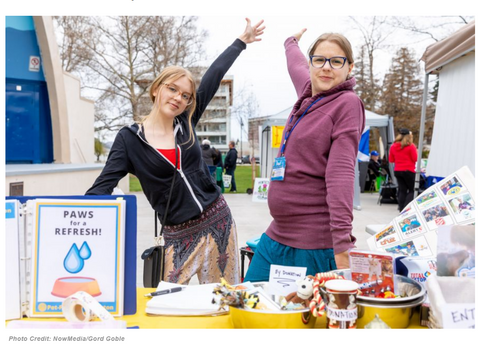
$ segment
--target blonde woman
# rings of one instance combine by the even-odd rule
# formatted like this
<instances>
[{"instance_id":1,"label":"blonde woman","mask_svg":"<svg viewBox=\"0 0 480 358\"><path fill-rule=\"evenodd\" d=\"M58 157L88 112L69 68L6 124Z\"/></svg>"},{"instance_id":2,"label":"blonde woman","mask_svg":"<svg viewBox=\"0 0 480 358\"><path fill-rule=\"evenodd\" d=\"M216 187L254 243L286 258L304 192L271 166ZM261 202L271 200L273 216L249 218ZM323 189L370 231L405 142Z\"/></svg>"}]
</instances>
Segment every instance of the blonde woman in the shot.
<instances>
[{"instance_id":1,"label":"blonde woman","mask_svg":"<svg viewBox=\"0 0 480 358\"><path fill-rule=\"evenodd\" d=\"M398 210L401 212L409 202L413 201L414 192L417 157L417 150L413 142L413 138L412 133L408 129L402 128L393 145L391 146L389 154L389 161L394 164L394 174L398 183L398 193L397 197L398 201Z\"/></svg>"},{"instance_id":2,"label":"blonde woman","mask_svg":"<svg viewBox=\"0 0 480 358\"><path fill-rule=\"evenodd\" d=\"M253 26L247 18L247 25L243 34L216 59L204 75L197 90L191 72L181 67L173 66L164 69L150 86L150 97L153 103L151 112L142 122L123 127L116 137L104 169L86 195L110 195L120 179L129 173L136 175L149 202L162 221L166 210L167 200L171 198L163 233L166 248L164 281L187 284L196 273L200 284L218 282L222 276L231 283L240 283L238 249L235 223L228 206L202 158L202 152L194 129L208 104L216 92L224 75L249 43L259 41L264 29L263 20ZM170 194L171 183L174 176L176 180Z\"/></svg>"}]
</instances>

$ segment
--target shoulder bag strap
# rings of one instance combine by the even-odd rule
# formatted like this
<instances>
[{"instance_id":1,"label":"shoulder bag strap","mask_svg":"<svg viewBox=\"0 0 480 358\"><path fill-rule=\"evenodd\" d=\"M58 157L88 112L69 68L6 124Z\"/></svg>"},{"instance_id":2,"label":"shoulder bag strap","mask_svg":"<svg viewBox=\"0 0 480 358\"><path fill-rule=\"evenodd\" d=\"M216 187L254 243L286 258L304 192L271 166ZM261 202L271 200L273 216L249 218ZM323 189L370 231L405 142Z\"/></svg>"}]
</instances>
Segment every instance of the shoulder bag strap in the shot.
<instances>
[{"instance_id":1,"label":"shoulder bag strap","mask_svg":"<svg viewBox=\"0 0 480 358\"><path fill-rule=\"evenodd\" d=\"M166 220L169 208L173 190L174 185L177 172L178 160L178 156L177 139L175 135L175 163L173 176L171 185L168 198L167 201L166 208L162 222L162 225L159 236L157 236L158 227L157 218L157 214L156 210L154 213L155 227L155 238L158 244L162 246L164 245L163 235L164 225L166 222Z\"/></svg>"}]
</instances>

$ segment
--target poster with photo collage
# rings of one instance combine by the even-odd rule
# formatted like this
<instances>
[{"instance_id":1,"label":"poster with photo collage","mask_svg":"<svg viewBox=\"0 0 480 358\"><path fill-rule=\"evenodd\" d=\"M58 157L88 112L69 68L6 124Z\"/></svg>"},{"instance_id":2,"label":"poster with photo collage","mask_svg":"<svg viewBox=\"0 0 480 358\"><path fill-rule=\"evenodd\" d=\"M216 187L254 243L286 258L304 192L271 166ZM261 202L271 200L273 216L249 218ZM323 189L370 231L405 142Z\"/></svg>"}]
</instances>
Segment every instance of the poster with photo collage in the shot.
<instances>
[{"instance_id":1,"label":"poster with photo collage","mask_svg":"<svg viewBox=\"0 0 480 358\"><path fill-rule=\"evenodd\" d=\"M404 210L383 229L371 237L367 241L370 251L380 251L402 255L424 257L436 255L438 228L451 225L467 225L475 222L475 185L474 178L468 167L464 167L423 192L407 205Z\"/></svg>"}]
</instances>

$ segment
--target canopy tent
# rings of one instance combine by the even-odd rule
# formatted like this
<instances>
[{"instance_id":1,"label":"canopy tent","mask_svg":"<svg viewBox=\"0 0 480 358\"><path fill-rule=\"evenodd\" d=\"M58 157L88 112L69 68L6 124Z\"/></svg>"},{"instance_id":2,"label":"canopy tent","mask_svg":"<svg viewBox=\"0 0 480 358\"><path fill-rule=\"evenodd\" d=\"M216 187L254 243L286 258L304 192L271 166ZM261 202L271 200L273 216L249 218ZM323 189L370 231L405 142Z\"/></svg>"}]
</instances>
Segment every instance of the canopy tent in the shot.
<instances>
[{"instance_id":1,"label":"canopy tent","mask_svg":"<svg viewBox=\"0 0 480 358\"><path fill-rule=\"evenodd\" d=\"M475 175L475 133L474 129L475 111L475 21L472 21L443 40L428 46L421 59L425 62L425 78L419 144L419 154L423 149L425 120L429 75L434 74L439 75L439 86L435 117L435 121L430 152L426 169L427 176L445 177L454 172L466 164ZM416 190L419 185L419 172L417 172ZM416 168L420 168L420 154Z\"/></svg>"},{"instance_id":2,"label":"canopy tent","mask_svg":"<svg viewBox=\"0 0 480 358\"><path fill-rule=\"evenodd\" d=\"M260 162L261 176L268 177L272 169L273 160L278 152L278 148L272 148L271 129L274 126L284 126L294 106L292 106L276 114L266 117L259 131L260 151L261 158ZM379 128L380 135L384 148L382 148L383 153L388 153L388 150L393 143L394 139L393 119L385 115L380 115L365 109L366 122L365 126ZM354 206L357 210L361 210L359 193L361 185L364 185L365 181L360 179L366 172L366 168L357 168L356 172ZM393 173L393 167L391 167L389 172Z\"/></svg>"}]
</instances>

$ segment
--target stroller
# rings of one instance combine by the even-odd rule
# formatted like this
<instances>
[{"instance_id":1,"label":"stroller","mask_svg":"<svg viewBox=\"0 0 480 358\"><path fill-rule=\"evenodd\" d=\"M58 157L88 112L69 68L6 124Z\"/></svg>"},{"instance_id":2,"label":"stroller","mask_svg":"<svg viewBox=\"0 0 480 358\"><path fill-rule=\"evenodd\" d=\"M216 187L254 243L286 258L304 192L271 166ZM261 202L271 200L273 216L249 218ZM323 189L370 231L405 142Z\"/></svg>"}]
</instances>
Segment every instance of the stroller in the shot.
<instances>
[{"instance_id":1,"label":"stroller","mask_svg":"<svg viewBox=\"0 0 480 358\"><path fill-rule=\"evenodd\" d=\"M398 187L397 185L392 183L392 182L389 178L388 174L387 173L385 181L381 184L379 192L379 197L377 203L378 204L380 205L384 203L393 204L398 204L397 197L397 193Z\"/></svg>"}]
</instances>

